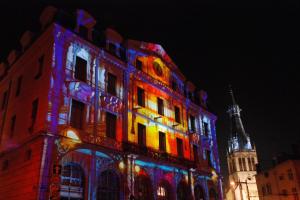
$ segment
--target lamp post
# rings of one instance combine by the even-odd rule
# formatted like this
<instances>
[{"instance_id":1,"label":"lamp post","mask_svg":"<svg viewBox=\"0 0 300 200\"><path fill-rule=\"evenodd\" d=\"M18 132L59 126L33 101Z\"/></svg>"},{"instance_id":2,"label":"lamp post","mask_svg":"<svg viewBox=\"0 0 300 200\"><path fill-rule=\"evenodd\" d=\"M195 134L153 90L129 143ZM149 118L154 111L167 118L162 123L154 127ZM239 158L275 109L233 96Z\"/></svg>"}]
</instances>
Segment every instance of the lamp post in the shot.
<instances>
[{"instance_id":1,"label":"lamp post","mask_svg":"<svg viewBox=\"0 0 300 200\"><path fill-rule=\"evenodd\" d=\"M50 199L53 200L59 200L60 198L60 186L61 182L60 178L61 174L61 166L59 163L60 159L68 152L76 146L76 145L81 143L81 141L77 134L75 130L71 128L67 128L69 129L65 129L62 133L62 135L52 135L53 137L57 137L57 139L55 139L56 149L56 153L54 158L52 176L51 175L50 194Z\"/></svg>"}]
</instances>

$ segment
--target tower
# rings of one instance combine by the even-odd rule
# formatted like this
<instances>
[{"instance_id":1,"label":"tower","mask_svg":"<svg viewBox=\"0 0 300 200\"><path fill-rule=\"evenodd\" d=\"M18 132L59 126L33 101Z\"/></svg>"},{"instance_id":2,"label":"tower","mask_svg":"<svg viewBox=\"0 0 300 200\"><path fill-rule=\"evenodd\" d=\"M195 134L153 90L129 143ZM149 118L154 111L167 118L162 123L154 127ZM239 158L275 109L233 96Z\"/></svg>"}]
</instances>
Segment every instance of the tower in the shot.
<instances>
[{"instance_id":1,"label":"tower","mask_svg":"<svg viewBox=\"0 0 300 200\"><path fill-rule=\"evenodd\" d=\"M236 101L231 86L229 91L231 98L231 104L227 112L228 112L230 120L230 133L228 141L227 160L228 166L229 182L228 189L226 193L226 199L243 200L258 200L259 198L257 190L256 179L255 180L256 171L257 155L255 147L251 141L250 136L246 132L243 125L240 113L242 111Z\"/></svg>"}]
</instances>

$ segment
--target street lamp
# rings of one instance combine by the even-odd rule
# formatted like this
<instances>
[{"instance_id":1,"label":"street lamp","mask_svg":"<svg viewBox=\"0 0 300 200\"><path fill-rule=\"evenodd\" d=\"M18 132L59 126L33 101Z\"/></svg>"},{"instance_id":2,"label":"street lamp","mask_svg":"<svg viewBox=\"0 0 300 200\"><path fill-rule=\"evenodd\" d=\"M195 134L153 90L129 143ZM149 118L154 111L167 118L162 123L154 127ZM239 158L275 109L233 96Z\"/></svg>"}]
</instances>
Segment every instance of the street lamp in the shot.
<instances>
[{"instance_id":1,"label":"street lamp","mask_svg":"<svg viewBox=\"0 0 300 200\"><path fill-rule=\"evenodd\" d=\"M76 146L82 142L80 139L76 130L72 128L67 128L61 132L61 135L55 135L56 139L55 138L55 142L57 149L57 150L56 154L54 158L52 176L51 175L50 194L50 199L53 200L59 200L60 198L60 185L61 179L60 181L61 171L61 166L59 163L60 159L68 152Z\"/></svg>"}]
</instances>

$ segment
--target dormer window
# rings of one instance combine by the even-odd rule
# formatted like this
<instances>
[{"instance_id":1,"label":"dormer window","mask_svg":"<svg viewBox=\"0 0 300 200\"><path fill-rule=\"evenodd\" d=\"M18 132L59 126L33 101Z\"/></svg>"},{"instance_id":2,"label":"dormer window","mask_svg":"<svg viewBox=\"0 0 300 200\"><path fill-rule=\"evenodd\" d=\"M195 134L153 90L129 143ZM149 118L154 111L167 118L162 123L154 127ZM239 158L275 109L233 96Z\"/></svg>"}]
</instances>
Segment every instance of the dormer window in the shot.
<instances>
[{"instance_id":1,"label":"dormer window","mask_svg":"<svg viewBox=\"0 0 300 200\"><path fill-rule=\"evenodd\" d=\"M177 91L178 85L177 87L177 82L173 80L171 84L172 89L175 91Z\"/></svg>"},{"instance_id":2,"label":"dormer window","mask_svg":"<svg viewBox=\"0 0 300 200\"><path fill-rule=\"evenodd\" d=\"M158 97L157 98L157 102L158 110L158 114L163 115L164 115L164 106L163 99L162 99Z\"/></svg>"},{"instance_id":3,"label":"dormer window","mask_svg":"<svg viewBox=\"0 0 300 200\"><path fill-rule=\"evenodd\" d=\"M142 68L143 64L141 60L137 58L136 61L136 67L138 70L142 70Z\"/></svg>"},{"instance_id":4,"label":"dormer window","mask_svg":"<svg viewBox=\"0 0 300 200\"><path fill-rule=\"evenodd\" d=\"M117 49L115 44L110 42L108 45L108 51L115 55L117 54L116 51Z\"/></svg>"},{"instance_id":5,"label":"dormer window","mask_svg":"<svg viewBox=\"0 0 300 200\"><path fill-rule=\"evenodd\" d=\"M190 131L192 132L196 132L195 119L195 117L191 115L190 116Z\"/></svg>"}]
</instances>

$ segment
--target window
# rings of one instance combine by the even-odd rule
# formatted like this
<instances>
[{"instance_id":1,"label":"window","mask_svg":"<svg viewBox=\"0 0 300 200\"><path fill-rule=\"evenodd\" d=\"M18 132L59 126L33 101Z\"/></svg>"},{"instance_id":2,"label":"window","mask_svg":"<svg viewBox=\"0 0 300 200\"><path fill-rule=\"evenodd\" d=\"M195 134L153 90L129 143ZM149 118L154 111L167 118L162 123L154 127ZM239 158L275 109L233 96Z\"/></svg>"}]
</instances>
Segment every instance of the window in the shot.
<instances>
[{"instance_id":1,"label":"window","mask_svg":"<svg viewBox=\"0 0 300 200\"><path fill-rule=\"evenodd\" d=\"M248 157L247 159L248 163L249 171L250 171L254 170L252 168L252 163L251 158Z\"/></svg>"},{"instance_id":2,"label":"window","mask_svg":"<svg viewBox=\"0 0 300 200\"><path fill-rule=\"evenodd\" d=\"M232 164L233 166L232 167L234 172L236 172L237 171L236 166L236 164L235 159L232 159Z\"/></svg>"},{"instance_id":3,"label":"window","mask_svg":"<svg viewBox=\"0 0 300 200\"><path fill-rule=\"evenodd\" d=\"M86 76L87 66L87 61L80 57L76 56L75 73L75 79L85 82L86 82L86 78L87 74Z\"/></svg>"},{"instance_id":4,"label":"window","mask_svg":"<svg viewBox=\"0 0 300 200\"><path fill-rule=\"evenodd\" d=\"M16 97L20 95L22 82L22 76L20 76L17 81L16 94L15 93Z\"/></svg>"},{"instance_id":5,"label":"window","mask_svg":"<svg viewBox=\"0 0 300 200\"><path fill-rule=\"evenodd\" d=\"M31 159L32 155L32 151L33 150L29 149L25 152L25 161L27 161Z\"/></svg>"},{"instance_id":6,"label":"window","mask_svg":"<svg viewBox=\"0 0 300 200\"><path fill-rule=\"evenodd\" d=\"M243 170L243 171L247 171L246 165L246 161L245 158L242 158Z\"/></svg>"},{"instance_id":7,"label":"window","mask_svg":"<svg viewBox=\"0 0 300 200\"><path fill-rule=\"evenodd\" d=\"M145 148L146 144L146 126L142 124L138 123L138 143L140 146L144 146Z\"/></svg>"},{"instance_id":8,"label":"window","mask_svg":"<svg viewBox=\"0 0 300 200\"><path fill-rule=\"evenodd\" d=\"M183 143L182 139L178 138L176 138L177 146L177 153L178 157L182 158L183 156Z\"/></svg>"},{"instance_id":9,"label":"window","mask_svg":"<svg viewBox=\"0 0 300 200\"><path fill-rule=\"evenodd\" d=\"M206 157L208 161L209 166L212 166L211 157L211 151L210 150L206 150Z\"/></svg>"},{"instance_id":10,"label":"window","mask_svg":"<svg viewBox=\"0 0 300 200\"><path fill-rule=\"evenodd\" d=\"M157 98L158 112L158 114L163 115L164 115L164 104L162 99L158 97Z\"/></svg>"},{"instance_id":11,"label":"window","mask_svg":"<svg viewBox=\"0 0 300 200\"><path fill-rule=\"evenodd\" d=\"M108 200L119 200L120 198L120 193L122 186L120 182L120 179L117 173L112 170L105 170L107 171L103 171L100 176L97 191L97 198L95 199Z\"/></svg>"},{"instance_id":12,"label":"window","mask_svg":"<svg viewBox=\"0 0 300 200\"><path fill-rule=\"evenodd\" d=\"M242 163L242 158L238 158L239 164L239 168L240 170L238 171L244 171Z\"/></svg>"},{"instance_id":13,"label":"window","mask_svg":"<svg viewBox=\"0 0 300 200\"><path fill-rule=\"evenodd\" d=\"M171 84L172 89L175 91L177 90L178 86L177 87L177 82L173 80Z\"/></svg>"},{"instance_id":14,"label":"window","mask_svg":"<svg viewBox=\"0 0 300 200\"><path fill-rule=\"evenodd\" d=\"M271 195L272 193L272 189L270 184L268 182L266 185L267 194Z\"/></svg>"},{"instance_id":15,"label":"window","mask_svg":"<svg viewBox=\"0 0 300 200\"><path fill-rule=\"evenodd\" d=\"M293 180L293 173L291 169L289 169L287 173L288 175L289 180Z\"/></svg>"},{"instance_id":16,"label":"window","mask_svg":"<svg viewBox=\"0 0 300 200\"><path fill-rule=\"evenodd\" d=\"M80 129L84 128L83 127L84 114L84 110L85 104L81 102L77 101L73 99L72 100L71 114L70 121L70 125L75 128Z\"/></svg>"},{"instance_id":17,"label":"window","mask_svg":"<svg viewBox=\"0 0 300 200\"><path fill-rule=\"evenodd\" d=\"M138 103L139 106L145 107L145 94L144 89L143 89L139 87L137 89Z\"/></svg>"},{"instance_id":18,"label":"window","mask_svg":"<svg viewBox=\"0 0 300 200\"><path fill-rule=\"evenodd\" d=\"M79 28L79 35L84 38L86 38L88 35L88 28L82 25L80 25Z\"/></svg>"},{"instance_id":19,"label":"window","mask_svg":"<svg viewBox=\"0 0 300 200\"><path fill-rule=\"evenodd\" d=\"M254 172L256 169L255 159L252 157L251 159L252 163L252 168Z\"/></svg>"},{"instance_id":20,"label":"window","mask_svg":"<svg viewBox=\"0 0 300 200\"><path fill-rule=\"evenodd\" d=\"M204 134L206 136L210 135L209 134L209 130L208 123L207 122L203 122Z\"/></svg>"},{"instance_id":21,"label":"window","mask_svg":"<svg viewBox=\"0 0 300 200\"><path fill-rule=\"evenodd\" d=\"M192 115L190 115L190 131L192 132L196 132L195 119L196 118Z\"/></svg>"},{"instance_id":22,"label":"window","mask_svg":"<svg viewBox=\"0 0 300 200\"><path fill-rule=\"evenodd\" d=\"M31 119L31 124L29 128L29 131L32 132L33 130L33 129L37 116L38 108L39 100L38 98L36 99L32 102L32 106Z\"/></svg>"},{"instance_id":23,"label":"window","mask_svg":"<svg viewBox=\"0 0 300 200\"><path fill-rule=\"evenodd\" d=\"M180 123L180 108L176 106L175 107L175 121L178 123Z\"/></svg>"},{"instance_id":24,"label":"window","mask_svg":"<svg viewBox=\"0 0 300 200\"><path fill-rule=\"evenodd\" d=\"M165 152L166 150L166 138L165 133L161 132L159 132L159 150Z\"/></svg>"},{"instance_id":25,"label":"window","mask_svg":"<svg viewBox=\"0 0 300 200\"><path fill-rule=\"evenodd\" d=\"M117 119L116 115L112 114L108 112L106 112L106 135L107 137L115 139L116 137L116 119Z\"/></svg>"},{"instance_id":26,"label":"window","mask_svg":"<svg viewBox=\"0 0 300 200\"><path fill-rule=\"evenodd\" d=\"M197 145L193 145L193 150L194 160L197 164L199 160L198 150L198 146Z\"/></svg>"},{"instance_id":27,"label":"window","mask_svg":"<svg viewBox=\"0 0 300 200\"><path fill-rule=\"evenodd\" d=\"M6 90L3 94L2 102L2 106L1 107L3 111L6 106L8 99L8 93Z\"/></svg>"},{"instance_id":28,"label":"window","mask_svg":"<svg viewBox=\"0 0 300 200\"><path fill-rule=\"evenodd\" d=\"M16 115L15 115L11 118L10 127L10 138L12 138L14 134L15 128L16 119Z\"/></svg>"},{"instance_id":29,"label":"window","mask_svg":"<svg viewBox=\"0 0 300 200\"><path fill-rule=\"evenodd\" d=\"M114 75L110 73L108 73L108 77L106 78L108 78L107 85L107 92L112 95L116 95L116 83L117 77Z\"/></svg>"},{"instance_id":30,"label":"window","mask_svg":"<svg viewBox=\"0 0 300 200\"><path fill-rule=\"evenodd\" d=\"M264 197L266 194L266 190L265 186L262 186L262 193Z\"/></svg>"},{"instance_id":31,"label":"window","mask_svg":"<svg viewBox=\"0 0 300 200\"><path fill-rule=\"evenodd\" d=\"M142 62L142 61L137 58L136 61L136 67L138 70L142 70L143 63Z\"/></svg>"},{"instance_id":32,"label":"window","mask_svg":"<svg viewBox=\"0 0 300 200\"><path fill-rule=\"evenodd\" d=\"M8 160L4 160L2 164L2 171L4 171L8 169L9 165L9 161Z\"/></svg>"},{"instance_id":33,"label":"window","mask_svg":"<svg viewBox=\"0 0 300 200\"><path fill-rule=\"evenodd\" d=\"M34 78L37 80L38 79L42 76L44 65L44 56L43 54L40 58L39 56L38 63L38 70Z\"/></svg>"}]
</instances>

